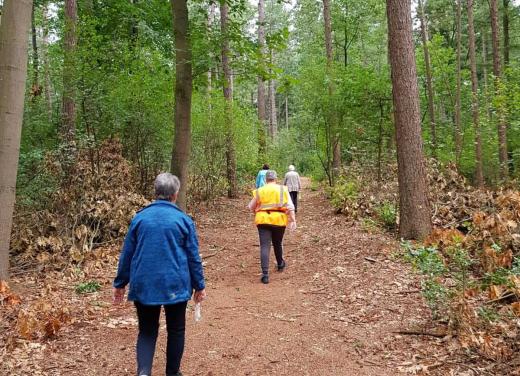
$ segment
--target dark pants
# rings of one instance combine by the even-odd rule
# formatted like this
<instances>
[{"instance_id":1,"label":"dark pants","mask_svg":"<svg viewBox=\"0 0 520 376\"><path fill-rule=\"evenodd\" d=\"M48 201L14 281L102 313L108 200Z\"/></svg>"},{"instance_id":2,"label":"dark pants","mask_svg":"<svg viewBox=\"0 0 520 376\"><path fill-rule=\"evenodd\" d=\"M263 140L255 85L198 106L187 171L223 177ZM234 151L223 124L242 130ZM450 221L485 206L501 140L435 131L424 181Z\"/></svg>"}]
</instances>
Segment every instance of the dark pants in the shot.
<instances>
[{"instance_id":1,"label":"dark pants","mask_svg":"<svg viewBox=\"0 0 520 376\"><path fill-rule=\"evenodd\" d=\"M144 305L135 301L138 316L139 330L136 349L137 353L137 359L138 375L146 375L151 376L152 366L159 326L159 320L161 309L161 305ZM164 305L166 317L167 331L167 347L166 376L175 375L179 370L184 348L185 334L185 318L187 302L177 303L179 304Z\"/></svg>"},{"instance_id":2,"label":"dark pants","mask_svg":"<svg viewBox=\"0 0 520 376\"><path fill-rule=\"evenodd\" d=\"M258 228L260 243L260 251L261 267L263 275L268 275L269 271L269 260L271 243L273 244L274 250L278 265L280 266L284 263L283 254L283 248L282 243L285 230L285 227L280 226L264 225L258 225L257 228Z\"/></svg>"},{"instance_id":3,"label":"dark pants","mask_svg":"<svg viewBox=\"0 0 520 376\"><path fill-rule=\"evenodd\" d=\"M298 191L292 191L288 193L290 193L290 196L295 208L295 212L297 212L298 193Z\"/></svg>"}]
</instances>

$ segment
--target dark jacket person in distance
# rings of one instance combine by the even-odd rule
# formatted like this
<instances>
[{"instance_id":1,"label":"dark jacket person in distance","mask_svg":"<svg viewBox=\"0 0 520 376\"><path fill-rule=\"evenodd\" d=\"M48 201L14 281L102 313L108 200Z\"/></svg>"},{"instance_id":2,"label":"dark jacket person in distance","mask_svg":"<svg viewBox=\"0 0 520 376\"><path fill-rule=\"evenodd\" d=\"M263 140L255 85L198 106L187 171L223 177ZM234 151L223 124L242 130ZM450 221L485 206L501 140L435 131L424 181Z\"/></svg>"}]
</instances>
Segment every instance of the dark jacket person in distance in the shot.
<instances>
[{"instance_id":1,"label":"dark jacket person in distance","mask_svg":"<svg viewBox=\"0 0 520 376\"><path fill-rule=\"evenodd\" d=\"M117 275L114 281L114 303L122 303L125 292L125 287L129 284L128 300L133 301L136 307L139 325L139 331L137 343L137 371L140 376L150 376L159 326L160 306L164 306L168 334L166 376L181 375L179 370L184 348L186 307L193 294L194 301L199 304L205 297L205 284L196 231L193 221L180 209L175 204L180 186L179 178L169 173L161 173L155 180L156 201L139 211L131 221L119 260Z\"/></svg>"}]
</instances>

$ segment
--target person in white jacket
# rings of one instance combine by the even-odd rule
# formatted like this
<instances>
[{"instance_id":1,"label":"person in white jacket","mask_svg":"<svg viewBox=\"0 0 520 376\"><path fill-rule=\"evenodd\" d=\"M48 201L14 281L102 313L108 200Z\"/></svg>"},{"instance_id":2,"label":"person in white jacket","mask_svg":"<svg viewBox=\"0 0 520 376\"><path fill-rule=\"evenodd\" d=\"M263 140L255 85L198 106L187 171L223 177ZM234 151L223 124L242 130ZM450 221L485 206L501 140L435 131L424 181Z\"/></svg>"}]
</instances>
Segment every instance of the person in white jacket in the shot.
<instances>
[{"instance_id":1,"label":"person in white jacket","mask_svg":"<svg viewBox=\"0 0 520 376\"><path fill-rule=\"evenodd\" d=\"M298 193L301 189L301 182L299 174L295 170L295 165L291 165L288 167L289 171L285 174L284 183L288 188L291 198L295 208L295 213L297 212L298 206Z\"/></svg>"}]
</instances>

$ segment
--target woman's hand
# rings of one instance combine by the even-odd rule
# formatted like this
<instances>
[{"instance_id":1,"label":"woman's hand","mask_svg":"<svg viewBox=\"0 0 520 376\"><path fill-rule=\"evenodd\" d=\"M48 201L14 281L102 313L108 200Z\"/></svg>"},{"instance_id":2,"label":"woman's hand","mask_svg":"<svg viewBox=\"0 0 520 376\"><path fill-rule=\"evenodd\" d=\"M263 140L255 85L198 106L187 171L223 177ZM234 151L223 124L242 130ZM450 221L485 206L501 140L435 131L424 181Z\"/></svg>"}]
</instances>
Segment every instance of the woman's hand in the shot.
<instances>
[{"instance_id":1,"label":"woman's hand","mask_svg":"<svg viewBox=\"0 0 520 376\"><path fill-rule=\"evenodd\" d=\"M195 291L195 292L193 296L193 299L195 303L200 303L204 300L206 299L206 294L205 289L201 289L203 290Z\"/></svg>"},{"instance_id":2,"label":"woman's hand","mask_svg":"<svg viewBox=\"0 0 520 376\"><path fill-rule=\"evenodd\" d=\"M114 288L113 291L113 304L121 304L123 301L125 293L125 288Z\"/></svg>"}]
</instances>

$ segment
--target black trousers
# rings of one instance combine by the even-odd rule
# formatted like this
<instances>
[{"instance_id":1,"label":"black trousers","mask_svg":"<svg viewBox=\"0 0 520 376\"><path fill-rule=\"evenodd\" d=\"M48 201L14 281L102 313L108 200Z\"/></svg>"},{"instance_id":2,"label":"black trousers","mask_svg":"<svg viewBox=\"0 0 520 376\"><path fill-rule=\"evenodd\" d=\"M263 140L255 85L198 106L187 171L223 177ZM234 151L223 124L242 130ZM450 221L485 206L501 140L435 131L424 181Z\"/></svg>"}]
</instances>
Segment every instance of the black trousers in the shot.
<instances>
[{"instance_id":1,"label":"black trousers","mask_svg":"<svg viewBox=\"0 0 520 376\"><path fill-rule=\"evenodd\" d=\"M159 329L159 319L162 305L144 305L138 302L134 302L137 311L139 330L136 349L137 355L137 369L138 375L152 375L152 366ZM187 302L177 303L179 304L164 305L167 326L166 375L175 375L179 370L184 348L185 336L185 319Z\"/></svg>"},{"instance_id":2,"label":"black trousers","mask_svg":"<svg viewBox=\"0 0 520 376\"><path fill-rule=\"evenodd\" d=\"M273 244L274 251L277 262L279 266L283 264L284 261L283 256L283 248L282 243L285 230L285 227L280 226L264 225L258 225L257 228L258 228L260 244L260 251L261 267L263 275L268 275L269 271L269 262L271 243Z\"/></svg>"},{"instance_id":3,"label":"black trousers","mask_svg":"<svg viewBox=\"0 0 520 376\"><path fill-rule=\"evenodd\" d=\"M290 193L290 196L295 208L295 212L297 212L298 196L298 191L292 191L288 193Z\"/></svg>"}]
</instances>

